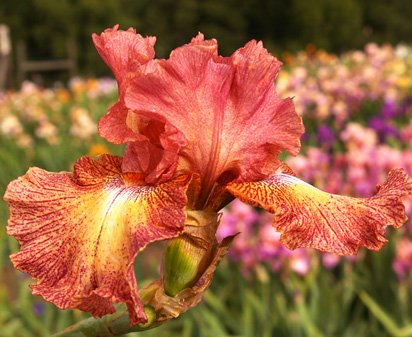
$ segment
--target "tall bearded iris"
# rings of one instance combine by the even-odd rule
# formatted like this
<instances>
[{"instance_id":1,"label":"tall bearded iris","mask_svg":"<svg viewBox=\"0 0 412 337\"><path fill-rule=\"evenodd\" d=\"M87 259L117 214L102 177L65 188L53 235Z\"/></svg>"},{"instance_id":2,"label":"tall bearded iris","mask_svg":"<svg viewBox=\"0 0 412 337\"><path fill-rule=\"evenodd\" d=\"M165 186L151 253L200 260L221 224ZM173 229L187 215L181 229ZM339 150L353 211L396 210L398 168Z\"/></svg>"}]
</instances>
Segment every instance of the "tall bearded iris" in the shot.
<instances>
[{"instance_id":1,"label":"tall bearded iris","mask_svg":"<svg viewBox=\"0 0 412 337\"><path fill-rule=\"evenodd\" d=\"M281 240L288 248L311 247L344 255L355 254L361 246L378 251L385 243L384 233L387 226L400 227L406 220L401 197L412 193L412 183L401 169L391 170L387 181L377 189L377 194L369 199L359 199L325 193L298 179L292 171L277 158L283 150L295 156L300 148L300 137L304 131L301 119L295 111L292 98L280 99L273 85L281 63L267 52L260 42L251 41L228 57L218 56L216 40L205 40L201 33L188 44L174 50L168 59L154 59L154 37L141 37L134 30L122 31L115 27L93 37L98 52L113 72L118 82L119 99L99 122L99 135L116 144L126 144L123 157L106 155L96 158L83 157L76 162L73 172L52 173L33 167L22 177L9 184L5 197L11 208L7 232L21 243L21 251L10 257L17 268L38 280L31 290L61 308L78 308L99 316L114 312L113 302L123 302L127 304L131 324L147 322L144 306L153 307L157 322L174 317L197 303L210 282L219 259L225 254L230 243L230 237L219 244L215 238L219 217L217 212L235 197L275 214L273 226L283 234ZM161 279L138 292L133 266L136 256L151 242L168 239Z\"/></svg>"}]
</instances>

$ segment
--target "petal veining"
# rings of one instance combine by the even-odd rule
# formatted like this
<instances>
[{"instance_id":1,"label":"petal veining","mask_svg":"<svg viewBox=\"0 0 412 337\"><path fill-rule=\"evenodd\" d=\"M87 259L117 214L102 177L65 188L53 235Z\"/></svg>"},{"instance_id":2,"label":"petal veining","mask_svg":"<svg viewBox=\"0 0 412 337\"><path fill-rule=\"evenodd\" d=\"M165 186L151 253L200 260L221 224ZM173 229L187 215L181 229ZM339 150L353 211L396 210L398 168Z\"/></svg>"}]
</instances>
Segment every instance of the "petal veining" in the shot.
<instances>
[{"instance_id":1,"label":"petal veining","mask_svg":"<svg viewBox=\"0 0 412 337\"><path fill-rule=\"evenodd\" d=\"M121 174L121 157L105 155L96 160L84 157L75 164L74 173L52 173L36 168L31 168L26 175L10 183L4 198L10 204L10 218L7 229L9 235L13 235L21 244L21 251L10 257L16 268L30 275L38 281L32 288L34 294L38 294L61 308L77 308L91 312L95 317L114 312L113 302L125 302L129 309L131 325L147 320L138 294L133 265L136 256L148 243L178 236L183 230L185 215L184 211L187 201L186 190L190 180L187 176L181 176L164 184L153 186L144 185L141 175L131 173Z\"/></svg>"},{"instance_id":2,"label":"petal veining","mask_svg":"<svg viewBox=\"0 0 412 337\"><path fill-rule=\"evenodd\" d=\"M106 29L101 35L93 34L92 38L98 53L113 72L118 84L119 94L119 100L109 109L109 113L103 117L99 122L99 134L107 140L116 144L120 144L130 141L140 141L147 138L138 135L134 131L130 129L127 123L128 110L123 103L123 96L125 91L128 78L132 77L136 71L143 66L155 56L154 47L156 37L143 37L131 28L127 31L119 30L117 24L114 28Z\"/></svg>"},{"instance_id":3,"label":"petal veining","mask_svg":"<svg viewBox=\"0 0 412 337\"><path fill-rule=\"evenodd\" d=\"M118 24L112 28L105 30L101 35L93 34L93 41L98 52L107 65L110 67L114 74L118 83L121 92L123 88L123 81L131 74L144 64L155 57L154 45L157 39L154 37L143 37L131 28L126 31L120 30L118 28Z\"/></svg>"},{"instance_id":4,"label":"petal veining","mask_svg":"<svg viewBox=\"0 0 412 337\"><path fill-rule=\"evenodd\" d=\"M184 138L175 128L161 120L154 118L150 119L136 113L125 106L123 97L127 87L127 82L139 72L145 72L146 67L150 70L150 62L154 57L154 51L155 37L143 37L133 29L122 31L116 26L112 29L107 29L100 35L93 34L93 40L97 50L103 59L112 70L118 83L119 93L119 99L99 121L99 135L111 142L117 144L127 144L123 164L123 170L142 173L145 175L145 181L150 184L163 182L171 178L176 168L178 152L185 142Z\"/></svg>"},{"instance_id":5,"label":"petal veining","mask_svg":"<svg viewBox=\"0 0 412 337\"><path fill-rule=\"evenodd\" d=\"M356 253L361 246L374 250L380 250L387 241L384 236L386 227L390 225L398 229L407 219L401 197L412 194L412 182L401 168L390 171L387 181L382 186L378 186L376 195L370 198L363 199L331 194L321 191L293 176L281 173L257 182L229 184L228 190L241 200L254 206L258 206L275 214L273 224L276 229L282 233L281 240L288 248L293 249L300 247L310 247L343 255L351 255Z\"/></svg>"},{"instance_id":6,"label":"petal veining","mask_svg":"<svg viewBox=\"0 0 412 337\"><path fill-rule=\"evenodd\" d=\"M202 179L202 195L210 193L214 184L225 171L234 172L244 180L260 179L267 176L269 167L273 169L278 163L277 156L283 149L295 155L300 149L300 137L303 132L303 125L301 119L296 113L291 99L280 99L276 93L274 82L281 63L264 49L261 43L252 41L229 57L217 56L217 42L213 40L202 40L204 36L200 35L190 43L174 50L168 60L156 60L150 61L144 72L136 72L134 77L130 79L124 98L126 106L135 113L146 118L160 120L175 127L186 138L186 144L180 151L181 161L189 171L199 173Z\"/></svg>"}]
</instances>

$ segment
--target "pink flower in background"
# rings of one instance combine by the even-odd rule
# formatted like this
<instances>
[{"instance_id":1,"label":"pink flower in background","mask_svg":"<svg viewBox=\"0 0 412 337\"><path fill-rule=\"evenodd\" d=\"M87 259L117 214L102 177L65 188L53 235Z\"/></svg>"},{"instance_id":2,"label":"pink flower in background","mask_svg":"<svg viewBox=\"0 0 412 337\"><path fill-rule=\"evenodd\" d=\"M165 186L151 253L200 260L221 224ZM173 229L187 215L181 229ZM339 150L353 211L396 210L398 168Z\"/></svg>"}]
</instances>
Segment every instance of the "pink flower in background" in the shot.
<instances>
[{"instance_id":1,"label":"pink flower in background","mask_svg":"<svg viewBox=\"0 0 412 337\"><path fill-rule=\"evenodd\" d=\"M340 262L341 261L341 257L339 255L331 253L326 253L322 254L322 263L324 267L328 269L332 269L336 267Z\"/></svg>"},{"instance_id":2,"label":"pink flower in background","mask_svg":"<svg viewBox=\"0 0 412 337\"><path fill-rule=\"evenodd\" d=\"M408 238L405 237L400 240L397 245L396 254L395 261L394 259L393 266L394 270L399 278L400 279L404 279L408 274L412 272L412 241Z\"/></svg>"},{"instance_id":3,"label":"pink flower in background","mask_svg":"<svg viewBox=\"0 0 412 337\"><path fill-rule=\"evenodd\" d=\"M408 125L407 125L401 129L400 133L400 137L402 141L406 144L412 144L412 120L411 120Z\"/></svg>"},{"instance_id":4,"label":"pink flower in background","mask_svg":"<svg viewBox=\"0 0 412 337\"><path fill-rule=\"evenodd\" d=\"M307 249L300 248L290 252L288 259L289 268L299 275L303 276L307 274L309 272L311 264L311 260Z\"/></svg>"},{"instance_id":5,"label":"pink flower in background","mask_svg":"<svg viewBox=\"0 0 412 337\"><path fill-rule=\"evenodd\" d=\"M353 148L361 149L373 147L377 144L377 136L373 129L366 128L359 124L358 123L350 122L342 132L340 136L342 140L346 146L349 150Z\"/></svg>"}]
</instances>

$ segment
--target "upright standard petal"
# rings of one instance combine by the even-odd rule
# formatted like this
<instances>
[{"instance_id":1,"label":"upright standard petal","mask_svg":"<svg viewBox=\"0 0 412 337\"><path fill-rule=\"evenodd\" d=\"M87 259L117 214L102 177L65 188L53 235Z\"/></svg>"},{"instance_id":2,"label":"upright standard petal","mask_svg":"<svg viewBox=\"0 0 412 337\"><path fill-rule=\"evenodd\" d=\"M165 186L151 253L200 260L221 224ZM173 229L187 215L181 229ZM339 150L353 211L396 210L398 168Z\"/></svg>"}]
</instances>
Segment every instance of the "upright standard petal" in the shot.
<instances>
[{"instance_id":1,"label":"upright standard petal","mask_svg":"<svg viewBox=\"0 0 412 337\"><path fill-rule=\"evenodd\" d=\"M156 186L146 186L142 184L141 175L121 172L121 157L105 155L96 160L84 156L75 164L74 173L51 173L34 167L24 176L10 183L4 197L10 206L10 218L7 229L9 235L13 235L21 244L21 251L10 257L16 268L30 275L38 281L32 288L34 294L38 294L61 308L76 308L91 312L95 317L114 312L113 302L125 302L128 306L131 324L146 322L146 317L137 290L137 286L133 269L133 263L138 252L151 242L176 237L183 231L185 218L186 190L191 178L181 176L164 184Z\"/></svg>"},{"instance_id":2,"label":"upright standard petal","mask_svg":"<svg viewBox=\"0 0 412 337\"><path fill-rule=\"evenodd\" d=\"M143 37L133 29L122 31L116 26L112 29L107 29L100 35L93 34L93 40L97 50L105 62L112 70L117 80L119 89L119 99L99 121L99 135L111 142L117 144L127 143L123 170L145 174L145 181L151 184L165 181L171 178L176 168L178 153L185 139L172 127L159 120L151 120L143 116L139 116L125 106L124 101L124 95L128 80L144 69L154 57L154 51L155 37Z\"/></svg>"},{"instance_id":3,"label":"upright standard petal","mask_svg":"<svg viewBox=\"0 0 412 337\"><path fill-rule=\"evenodd\" d=\"M179 169L187 170L198 173L202 179L202 196L209 195L216 181L223 175L228 176L227 172L231 172L232 177L240 177L244 180L262 179L278 165L277 156L282 149L294 154L299 151L300 143L299 139L303 132L303 125L301 119L296 113L291 99L281 99L276 95L274 80L280 67L280 62L266 51L260 42L252 41L229 57L221 57L217 55L217 42L213 40L204 41L201 34L188 44L174 50L168 60L155 60L150 62L144 72L138 72L130 81L124 97L126 105L136 116L162 121L173 126L184 135L187 145L182 148L180 155Z\"/></svg>"},{"instance_id":4,"label":"upright standard petal","mask_svg":"<svg viewBox=\"0 0 412 337\"><path fill-rule=\"evenodd\" d=\"M106 29L101 35L93 34L92 37L93 41L98 52L107 65L110 67L118 83L121 92L123 88L123 82L128 76L132 76L135 71L144 64L155 57L154 45L157 39L154 37L143 37L131 28L126 31L120 30L118 29L119 25L117 25L110 29Z\"/></svg>"},{"instance_id":5,"label":"upright standard petal","mask_svg":"<svg viewBox=\"0 0 412 337\"><path fill-rule=\"evenodd\" d=\"M132 141L126 144L122 166L123 171L130 172L138 172L144 174L146 183L153 184L160 183L171 179L175 172L178 161L178 154L180 150L185 143L184 137L173 127L151 119L145 126L140 129L141 134L137 135L143 135L145 139Z\"/></svg>"},{"instance_id":6,"label":"upright standard petal","mask_svg":"<svg viewBox=\"0 0 412 337\"><path fill-rule=\"evenodd\" d=\"M102 118L99 123L99 134L112 143L119 144L134 140L141 140L143 139L127 126L128 109L123 105L123 96L125 91L128 78L133 77L140 67L144 66L149 61L155 57L154 46L156 39L155 37L143 37L131 28L126 31L122 30L118 30L118 24L114 28L105 30L101 35L93 34L93 41L98 52L102 58L112 71L118 83L119 93L119 101L109 109L109 113Z\"/></svg>"},{"instance_id":7,"label":"upright standard petal","mask_svg":"<svg viewBox=\"0 0 412 337\"><path fill-rule=\"evenodd\" d=\"M356 253L361 246L374 250L380 250L387 241L384 236L386 227L390 225L398 228L407 220L401 198L403 196L412 194L412 182L401 168L390 171L387 181L381 186L377 186L377 194L370 198L362 199L330 194L319 190L291 175L280 173L258 182L242 183L232 183L228 185L228 190L241 200L254 206L258 206L275 214L273 223L276 229L282 233L281 240L290 250L300 247L312 247L323 251L332 252L342 255L351 255Z\"/></svg>"}]
</instances>

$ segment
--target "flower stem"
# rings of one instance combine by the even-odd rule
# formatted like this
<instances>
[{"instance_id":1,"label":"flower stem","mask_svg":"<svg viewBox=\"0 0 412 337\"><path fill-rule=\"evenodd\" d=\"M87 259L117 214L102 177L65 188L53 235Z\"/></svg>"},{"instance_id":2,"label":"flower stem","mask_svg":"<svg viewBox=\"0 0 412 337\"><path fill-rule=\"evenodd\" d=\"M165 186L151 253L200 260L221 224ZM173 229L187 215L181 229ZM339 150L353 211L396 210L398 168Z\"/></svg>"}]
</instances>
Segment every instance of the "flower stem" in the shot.
<instances>
[{"instance_id":1,"label":"flower stem","mask_svg":"<svg viewBox=\"0 0 412 337\"><path fill-rule=\"evenodd\" d=\"M86 319L71 326L62 331L50 336L53 337L103 337L118 336L132 332L144 331L151 329L161 324L157 322L154 324L156 317L156 313L153 308L149 306L145 306L144 310L148 318L148 322L143 324L139 324L130 328L128 313L127 310L120 310L114 314L108 315L98 319L92 318Z\"/></svg>"}]
</instances>

